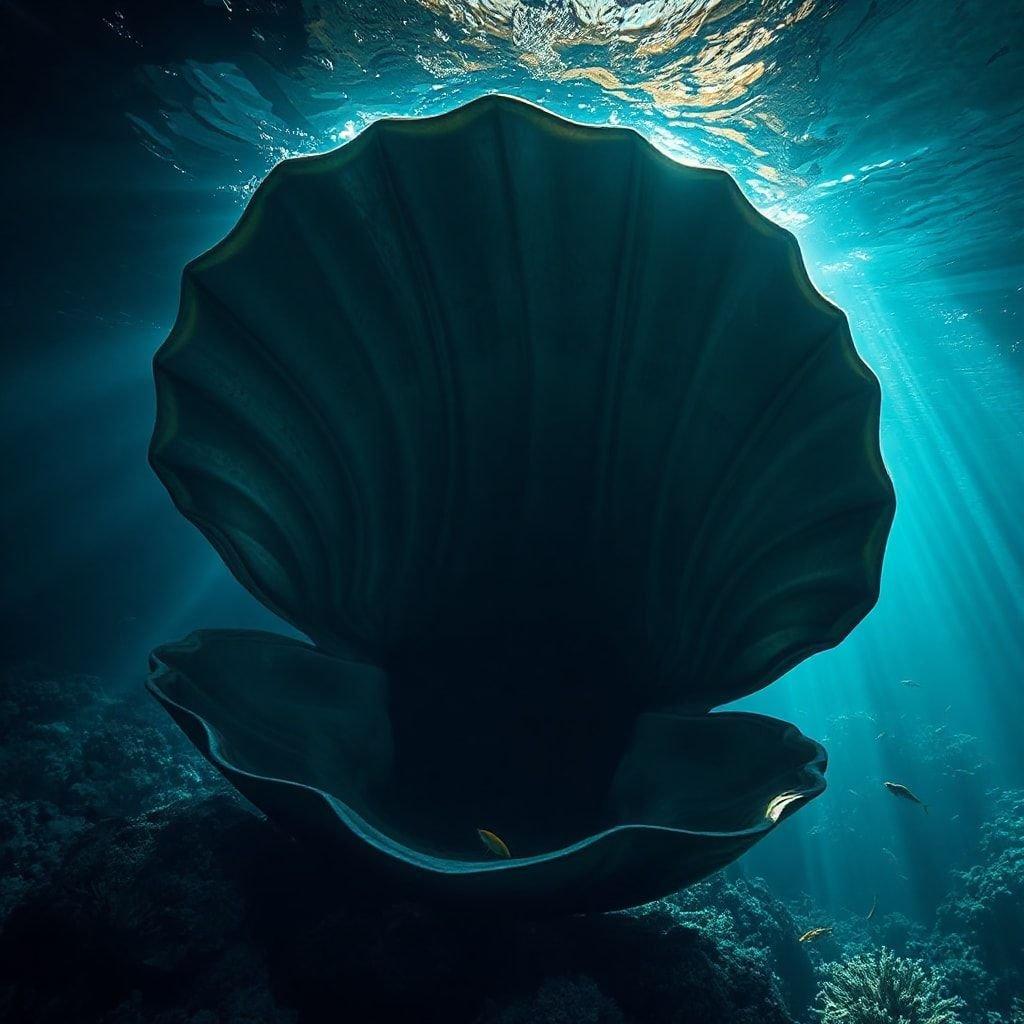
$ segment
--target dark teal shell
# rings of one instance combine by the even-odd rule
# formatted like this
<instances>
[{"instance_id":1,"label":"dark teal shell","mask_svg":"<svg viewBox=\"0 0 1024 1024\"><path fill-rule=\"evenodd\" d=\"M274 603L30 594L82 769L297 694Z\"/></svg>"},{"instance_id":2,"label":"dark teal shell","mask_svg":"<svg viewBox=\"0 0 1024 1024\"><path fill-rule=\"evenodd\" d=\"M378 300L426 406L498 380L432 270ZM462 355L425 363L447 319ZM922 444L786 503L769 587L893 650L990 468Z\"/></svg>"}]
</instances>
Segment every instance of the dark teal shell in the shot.
<instances>
[{"instance_id":1,"label":"dark teal shell","mask_svg":"<svg viewBox=\"0 0 1024 1024\"><path fill-rule=\"evenodd\" d=\"M317 646L262 634L204 632L155 652L151 688L202 751L269 815L426 894L544 910L600 909L637 903L688 883L729 861L777 823L765 814L772 798L786 791L814 797L823 787L824 751L784 722L708 709L762 688L809 654L837 644L874 604L894 498L878 449L879 385L855 352L844 315L810 286L794 238L756 213L726 174L679 166L630 131L581 127L514 100L491 96L434 119L380 121L335 153L283 162L268 176L230 236L185 269L179 320L155 360L159 412L150 460L180 510L206 534L240 582ZM497 832L514 857L497 863L477 839L477 827Z\"/></svg>"}]
</instances>

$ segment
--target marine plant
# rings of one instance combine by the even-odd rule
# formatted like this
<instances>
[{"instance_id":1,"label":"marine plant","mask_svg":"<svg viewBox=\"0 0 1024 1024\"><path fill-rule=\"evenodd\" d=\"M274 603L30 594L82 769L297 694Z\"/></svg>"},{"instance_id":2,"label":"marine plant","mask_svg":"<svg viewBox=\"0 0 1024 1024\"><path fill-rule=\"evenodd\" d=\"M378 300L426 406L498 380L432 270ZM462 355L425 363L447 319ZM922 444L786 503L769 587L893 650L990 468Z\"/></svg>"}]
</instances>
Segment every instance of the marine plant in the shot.
<instances>
[{"instance_id":1,"label":"marine plant","mask_svg":"<svg viewBox=\"0 0 1024 1024\"><path fill-rule=\"evenodd\" d=\"M727 174L678 165L630 130L579 126L507 97L486 97L435 119L381 120L334 153L280 163L257 191L232 234L185 269L178 321L155 359L158 413L149 459L180 511L202 530L244 587L314 643L249 631L203 631L153 652L150 689L194 743L250 799L293 834L335 847L339 859L426 898L541 912L615 909L641 903L702 878L735 858L824 789L825 750L785 721L711 709L763 688L810 654L838 644L874 604L895 498L878 449L879 384L856 353L844 315L812 288L793 237L756 213Z\"/></svg>"},{"instance_id":2,"label":"marine plant","mask_svg":"<svg viewBox=\"0 0 1024 1024\"><path fill-rule=\"evenodd\" d=\"M818 995L817 1008L823 1024L958 1024L962 999L943 995L940 978L920 961L898 957L885 946L877 950L824 966L824 978Z\"/></svg>"}]
</instances>

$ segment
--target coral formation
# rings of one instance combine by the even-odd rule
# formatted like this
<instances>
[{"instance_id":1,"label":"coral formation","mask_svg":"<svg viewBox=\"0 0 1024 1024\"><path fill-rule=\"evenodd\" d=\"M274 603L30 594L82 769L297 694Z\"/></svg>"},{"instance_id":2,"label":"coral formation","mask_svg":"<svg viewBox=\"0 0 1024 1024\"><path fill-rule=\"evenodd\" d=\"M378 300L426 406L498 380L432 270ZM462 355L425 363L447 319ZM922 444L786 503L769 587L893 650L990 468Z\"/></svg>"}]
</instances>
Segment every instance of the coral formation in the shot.
<instances>
[{"instance_id":1,"label":"coral formation","mask_svg":"<svg viewBox=\"0 0 1024 1024\"><path fill-rule=\"evenodd\" d=\"M718 943L734 947L741 955L761 962L767 970L773 973L790 1011L801 1017L815 996L816 978L808 947L797 942L801 930L789 909L773 894L762 880L728 876L732 872L721 872L700 883L669 897L665 902L674 908L680 920L693 927L702 928L715 936Z\"/></svg>"},{"instance_id":2,"label":"coral formation","mask_svg":"<svg viewBox=\"0 0 1024 1024\"><path fill-rule=\"evenodd\" d=\"M889 949L884 948L829 965L824 970L824 978L818 998L818 1009L823 1024L959 1024L958 1012L962 1005L960 998L942 995L940 978L918 961L898 957Z\"/></svg>"}]
</instances>

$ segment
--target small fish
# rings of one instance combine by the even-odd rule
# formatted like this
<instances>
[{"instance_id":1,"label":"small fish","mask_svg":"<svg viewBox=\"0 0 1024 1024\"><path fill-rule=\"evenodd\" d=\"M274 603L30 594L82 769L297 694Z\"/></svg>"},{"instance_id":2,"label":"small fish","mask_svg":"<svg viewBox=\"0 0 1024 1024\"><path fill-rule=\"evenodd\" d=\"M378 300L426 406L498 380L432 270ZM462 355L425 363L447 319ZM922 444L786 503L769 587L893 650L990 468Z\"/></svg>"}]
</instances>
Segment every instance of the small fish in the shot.
<instances>
[{"instance_id":1,"label":"small fish","mask_svg":"<svg viewBox=\"0 0 1024 1024\"><path fill-rule=\"evenodd\" d=\"M877 893L873 899L871 907L866 916L866 920L870 921L874 917L877 907L877 898L878 900Z\"/></svg>"},{"instance_id":2,"label":"small fish","mask_svg":"<svg viewBox=\"0 0 1024 1024\"><path fill-rule=\"evenodd\" d=\"M478 835L481 841L488 850L493 854L500 857L508 859L511 855L509 848L501 838L493 832L486 829L477 829Z\"/></svg>"},{"instance_id":3,"label":"small fish","mask_svg":"<svg viewBox=\"0 0 1024 1024\"><path fill-rule=\"evenodd\" d=\"M921 684L916 681L912 679L900 679L901 684L909 688L920 688Z\"/></svg>"},{"instance_id":4,"label":"small fish","mask_svg":"<svg viewBox=\"0 0 1024 1024\"><path fill-rule=\"evenodd\" d=\"M882 848L882 853L890 860L895 864L898 864L898 859L894 852L888 848Z\"/></svg>"},{"instance_id":5,"label":"small fish","mask_svg":"<svg viewBox=\"0 0 1024 1024\"><path fill-rule=\"evenodd\" d=\"M888 731L884 730L883 731L879 733L876 737L876 741L880 740L886 736Z\"/></svg>"},{"instance_id":6,"label":"small fish","mask_svg":"<svg viewBox=\"0 0 1024 1024\"><path fill-rule=\"evenodd\" d=\"M799 943L813 942L831 934L833 930L832 926L824 926L810 929L798 938Z\"/></svg>"},{"instance_id":7,"label":"small fish","mask_svg":"<svg viewBox=\"0 0 1024 1024\"><path fill-rule=\"evenodd\" d=\"M921 805L927 815L928 812L928 806L916 796L910 789L903 785L895 782L885 781L883 784L890 793L900 798Z\"/></svg>"},{"instance_id":8,"label":"small fish","mask_svg":"<svg viewBox=\"0 0 1024 1024\"><path fill-rule=\"evenodd\" d=\"M1005 45L993 53L987 60L985 66L989 66L990 65L1003 56L1010 52L1011 47L1009 45Z\"/></svg>"}]
</instances>

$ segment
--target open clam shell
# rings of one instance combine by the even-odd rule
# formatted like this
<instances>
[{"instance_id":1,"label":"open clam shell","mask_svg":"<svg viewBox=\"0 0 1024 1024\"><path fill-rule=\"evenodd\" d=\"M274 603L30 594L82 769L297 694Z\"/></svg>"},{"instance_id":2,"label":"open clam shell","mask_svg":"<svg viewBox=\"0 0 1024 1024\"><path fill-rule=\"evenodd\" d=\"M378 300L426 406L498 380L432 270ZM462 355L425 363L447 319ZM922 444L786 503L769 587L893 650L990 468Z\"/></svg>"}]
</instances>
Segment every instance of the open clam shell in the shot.
<instances>
[{"instance_id":1,"label":"open clam shell","mask_svg":"<svg viewBox=\"0 0 1024 1024\"><path fill-rule=\"evenodd\" d=\"M726 712L692 716L653 711L637 716L614 774L582 789L555 775L542 785L511 768L502 785L481 784L470 764L461 782L435 789L428 804L404 780L391 723L389 679L378 667L338 658L294 640L256 632L205 631L155 651L149 688L199 750L251 801L299 838L328 845L354 866L405 892L450 903L541 914L617 909L641 903L685 886L726 865L773 829L780 819L824 790L825 751L791 725L762 715ZM473 824L494 818L511 846L511 859L496 859L478 842ZM417 767L428 776L433 769L428 758ZM781 795L785 807L780 817L772 812Z\"/></svg>"},{"instance_id":2,"label":"open clam shell","mask_svg":"<svg viewBox=\"0 0 1024 1024\"><path fill-rule=\"evenodd\" d=\"M879 385L855 351L844 315L810 286L794 238L756 213L726 174L677 165L631 131L582 127L505 97L487 97L434 119L379 121L337 152L280 163L257 191L233 233L185 269L179 318L155 360L158 412L150 460L180 510L206 534L240 582L316 644L316 650L274 640L288 655L271 677L251 663L270 642L204 635L157 651L152 689L206 755L273 816L334 835L339 828L425 888L576 908L616 906L667 891L727 862L777 822L765 810L779 795L820 792L823 752L785 723L705 711L763 687L809 654L837 644L874 604L894 499L878 446ZM323 776L303 763L328 712L301 696L316 658L332 665L340 746L357 745ZM353 694L377 687L370 750L343 721ZM513 857L485 866L461 844L483 825L508 840ZM277 699L306 712L284 715L274 744L255 743L248 732ZM367 782L357 801L350 793L351 772ZM217 688L236 708L208 704Z\"/></svg>"}]
</instances>

